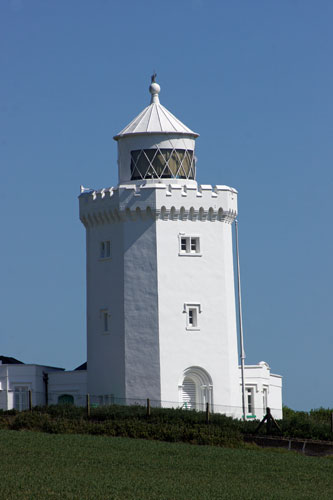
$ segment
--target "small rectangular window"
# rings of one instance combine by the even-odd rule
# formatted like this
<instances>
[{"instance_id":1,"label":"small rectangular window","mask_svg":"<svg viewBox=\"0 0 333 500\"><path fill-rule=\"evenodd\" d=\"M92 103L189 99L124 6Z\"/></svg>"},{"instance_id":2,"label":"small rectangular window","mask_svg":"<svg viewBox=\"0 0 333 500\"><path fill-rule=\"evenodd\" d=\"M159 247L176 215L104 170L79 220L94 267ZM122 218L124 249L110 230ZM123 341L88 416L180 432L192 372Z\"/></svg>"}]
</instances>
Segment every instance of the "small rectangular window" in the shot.
<instances>
[{"instance_id":1,"label":"small rectangular window","mask_svg":"<svg viewBox=\"0 0 333 500\"><path fill-rule=\"evenodd\" d=\"M105 258L105 243L103 242L101 242L100 251L100 258Z\"/></svg>"},{"instance_id":2,"label":"small rectangular window","mask_svg":"<svg viewBox=\"0 0 333 500\"><path fill-rule=\"evenodd\" d=\"M111 257L111 245L110 240L106 240L108 241L102 241L100 244L100 259L107 259Z\"/></svg>"},{"instance_id":3,"label":"small rectangular window","mask_svg":"<svg viewBox=\"0 0 333 500\"><path fill-rule=\"evenodd\" d=\"M188 321L190 326L192 327L196 327L197 325L197 310L194 308L190 308L188 314L189 316Z\"/></svg>"},{"instance_id":4,"label":"small rectangular window","mask_svg":"<svg viewBox=\"0 0 333 500\"><path fill-rule=\"evenodd\" d=\"M108 241L110 240L106 241L106 257L110 257L111 252L109 251L111 250L110 245L110 241Z\"/></svg>"},{"instance_id":5,"label":"small rectangular window","mask_svg":"<svg viewBox=\"0 0 333 500\"><path fill-rule=\"evenodd\" d=\"M197 252L197 238L192 238L190 239L191 243L191 252Z\"/></svg>"},{"instance_id":6,"label":"small rectangular window","mask_svg":"<svg viewBox=\"0 0 333 500\"><path fill-rule=\"evenodd\" d=\"M107 309L104 309L100 310L100 325L101 323L100 329L101 333L110 333L110 315L108 310Z\"/></svg>"},{"instance_id":7,"label":"small rectangular window","mask_svg":"<svg viewBox=\"0 0 333 500\"><path fill-rule=\"evenodd\" d=\"M184 304L184 311L186 314L186 329L189 330L200 330L199 325L199 313L201 313L201 308L200 304L195 304L191 303L193 304Z\"/></svg>"},{"instance_id":8,"label":"small rectangular window","mask_svg":"<svg viewBox=\"0 0 333 500\"><path fill-rule=\"evenodd\" d=\"M198 256L201 255L200 250L200 240L199 236L180 236L179 239L180 244L179 247L179 255L194 255Z\"/></svg>"},{"instance_id":9,"label":"small rectangular window","mask_svg":"<svg viewBox=\"0 0 333 500\"><path fill-rule=\"evenodd\" d=\"M108 313L106 312L105 311L103 315L104 323L104 332L107 332L108 330Z\"/></svg>"},{"instance_id":10,"label":"small rectangular window","mask_svg":"<svg viewBox=\"0 0 333 500\"><path fill-rule=\"evenodd\" d=\"M187 243L186 238L181 238L181 251L186 252L187 250Z\"/></svg>"}]
</instances>

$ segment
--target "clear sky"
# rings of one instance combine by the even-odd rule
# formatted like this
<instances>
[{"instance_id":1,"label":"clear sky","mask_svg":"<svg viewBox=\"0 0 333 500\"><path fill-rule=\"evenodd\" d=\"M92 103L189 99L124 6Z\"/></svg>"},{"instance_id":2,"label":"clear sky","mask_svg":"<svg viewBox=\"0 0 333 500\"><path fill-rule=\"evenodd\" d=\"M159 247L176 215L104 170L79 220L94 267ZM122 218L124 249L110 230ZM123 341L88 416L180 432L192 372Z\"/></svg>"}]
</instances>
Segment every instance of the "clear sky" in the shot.
<instances>
[{"instance_id":1,"label":"clear sky","mask_svg":"<svg viewBox=\"0 0 333 500\"><path fill-rule=\"evenodd\" d=\"M100 188L117 184L116 144L112 137L149 103L148 87L153 70L161 87L160 102L200 136L197 140L197 181L207 184L227 184L239 190L239 223L246 363L269 362L273 373L282 374L284 403L297 410L333 405L332 380L332 288L333 268L332 203L333 69L332 65L333 7L332 0L177 0L160 1L62 0L0 0L0 97L1 241L0 354L16 357L25 362L73 368L86 360L85 319L85 234L78 217L79 185Z\"/></svg>"}]
</instances>

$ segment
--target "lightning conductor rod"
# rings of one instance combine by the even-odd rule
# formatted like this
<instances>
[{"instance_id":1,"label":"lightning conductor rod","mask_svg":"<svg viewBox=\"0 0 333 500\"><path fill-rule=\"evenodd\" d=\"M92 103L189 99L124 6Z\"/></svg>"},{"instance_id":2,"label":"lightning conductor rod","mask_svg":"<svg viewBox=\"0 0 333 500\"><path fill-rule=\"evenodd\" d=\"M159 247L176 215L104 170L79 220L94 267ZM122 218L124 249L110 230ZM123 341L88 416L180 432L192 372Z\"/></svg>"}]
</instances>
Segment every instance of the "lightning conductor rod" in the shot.
<instances>
[{"instance_id":1,"label":"lightning conductor rod","mask_svg":"<svg viewBox=\"0 0 333 500\"><path fill-rule=\"evenodd\" d=\"M245 388L244 366L245 356L243 335L242 307L241 294L240 269L239 252L238 229L238 221L236 218L235 223L235 233L236 247L237 269L238 296L238 305L239 327L239 338L240 348L241 370L242 392L242 400L243 418L244 422L246 419Z\"/></svg>"}]
</instances>

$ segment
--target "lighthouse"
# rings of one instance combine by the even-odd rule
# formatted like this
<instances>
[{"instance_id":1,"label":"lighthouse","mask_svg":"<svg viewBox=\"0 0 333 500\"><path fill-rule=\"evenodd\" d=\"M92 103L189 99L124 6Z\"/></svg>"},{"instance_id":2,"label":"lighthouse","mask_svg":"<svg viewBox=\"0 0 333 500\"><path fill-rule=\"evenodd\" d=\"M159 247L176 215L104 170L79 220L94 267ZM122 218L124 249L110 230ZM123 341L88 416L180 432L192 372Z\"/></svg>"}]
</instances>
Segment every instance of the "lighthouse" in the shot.
<instances>
[{"instance_id":1,"label":"lighthouse","mask_svg":"<svg viewBox=\"0 0 333 500\"><path fill-rule=\"evenodd\" d=\"M196 178L195 145L198 134L186 126L160 103L160 87L154 74L150 87L150 104L120 132L114 137L118 146L118 186L96 190L83 189L79 197L80 217L86 231L88 393L129 403L149 398L158 405L202 409L208 402L218 411L231 414L242 406L238 362L233 259L232 226L237 214L237 190L224 185L198 185Z\"/></svg>"}]
</instances>

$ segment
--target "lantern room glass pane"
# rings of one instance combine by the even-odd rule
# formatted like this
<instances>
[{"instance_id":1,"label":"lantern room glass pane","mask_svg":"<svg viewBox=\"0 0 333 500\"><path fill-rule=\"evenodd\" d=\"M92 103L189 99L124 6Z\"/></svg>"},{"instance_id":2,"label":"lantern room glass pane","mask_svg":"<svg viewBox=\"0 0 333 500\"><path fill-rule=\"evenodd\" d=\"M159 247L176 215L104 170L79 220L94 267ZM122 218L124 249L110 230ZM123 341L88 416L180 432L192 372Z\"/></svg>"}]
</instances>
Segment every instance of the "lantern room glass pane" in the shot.
<instances>
[{"instance_id":1,"label":"lantern room glass pane","mask_svg":"<svg viewBox=\"0 0 333 500\"><path fill-rule=\"evenodd\" d=\"M179 171L184 154L185 151L179 150L173 150L169 160L169 167L173 177L178 179L179 175Z\"/></svg>"},{"instance_id":2,"label":"lantern room glass pane","mask_svg":"<svg viewBox=\"0 0 333 500\"><path fill-rule=\"evenodd\" d=\"M131 152L131 175L132 173L131 179L135 180L140 179L145 179L147 171L150 165L149 157L146 155L144 150L137 150ZM152 150L146 150L149 151L154 151Z\"/></svg>"},{"instance_id":3,"label":"lantern room glass pane","mask_svg":"<svg viewBox=\"0 0 333 500\"><path fill-rule=\"evenodd\" d=\"M158 177L164 177L163 172L165 170L169 170L165 168L167 164L167 162L169 158L168 151L166 150L158 150L158 151L154 160L153 165L155 170Z\"/></svg>"},{"instance_id":4,"label":"lantern room glass pane","mask_svg":"<svg viewBox=\"0 0 333 500\"><path fill-rule=\"evenodd\" d=\"M194 164L193 151L188 151L187 149L182 165L183 169L187 178L193 179L194 177Z\"/></svg>"},{"instance_id":5,"label":"lantern room glass pane","mask_svg":"<svg viewBox=\"0 0 333 500\"><path fill-rule=\"evenodd\" d=\"M184 149L161 149L136 150L131 152L131 180L136 180L150 178L169 178L194 179L194 162L193 151L188 151Z\"/></svg>"}]
</instances>

